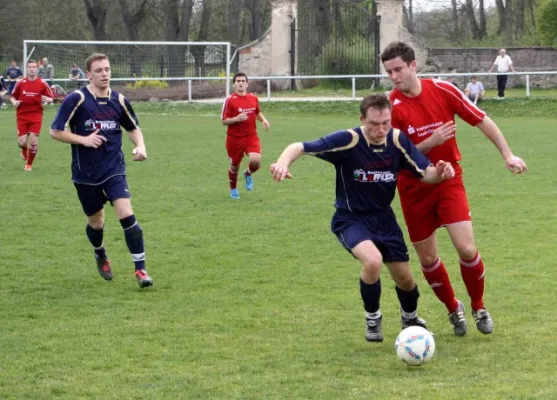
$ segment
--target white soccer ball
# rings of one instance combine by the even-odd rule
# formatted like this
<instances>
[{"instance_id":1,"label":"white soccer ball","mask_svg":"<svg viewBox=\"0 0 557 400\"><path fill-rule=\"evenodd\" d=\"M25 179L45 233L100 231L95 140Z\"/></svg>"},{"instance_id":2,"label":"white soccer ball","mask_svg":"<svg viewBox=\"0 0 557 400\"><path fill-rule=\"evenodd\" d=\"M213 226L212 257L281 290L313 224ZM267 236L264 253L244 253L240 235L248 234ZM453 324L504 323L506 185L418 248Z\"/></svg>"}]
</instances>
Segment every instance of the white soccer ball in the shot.
<instances>
[{"instance_id":1,"label":"white soccer ball","mask_svg":"<svg viewBox=\"0 0 557 400\"><path fill-rule=\"evenodd\" d=\"M421 327L415 326L411 326L401 331L396 340L395 345L395 349L398 357L408 365L417 366L424 364L430 360L433 356L436 348L434 339L431 333L427 330Z\"/></svg>"}]
</instances>

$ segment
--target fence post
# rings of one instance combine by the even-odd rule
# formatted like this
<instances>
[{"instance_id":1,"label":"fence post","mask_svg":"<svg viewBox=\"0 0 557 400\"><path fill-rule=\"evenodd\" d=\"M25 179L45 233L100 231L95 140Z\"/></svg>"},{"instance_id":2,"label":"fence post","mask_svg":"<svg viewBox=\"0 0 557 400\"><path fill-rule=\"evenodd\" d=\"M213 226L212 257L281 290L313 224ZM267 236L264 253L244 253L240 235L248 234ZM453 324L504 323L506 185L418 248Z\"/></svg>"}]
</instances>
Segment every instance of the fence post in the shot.
<instances>
[{"instance_id":1,"label":"fence post","mask_svg":"<svg viewBox=\"0 0 557 400\"><path fill-rule=\"evenodd\" d=\"M529 97L530 97L530 90L529 75L526 75L526 96Z\"/></svg>"},{"instance_id":2,"label":"fence post","mask_svg":"<svg viewBox=\"0 0 557 400\"><path fill-rule=\"evenodd\" d=\"M352 77L352 99L355 100L356 98L356 78L354 77Z\"/></svg>"},{"instance_id":3,"label":"fence post","mask_svg":"<svg viewBox=\"0 0 557 400\"><path fill-rule=\"evenodd\" d=\"M188 79L188 101L191 102L192 100L192 83L191 79Z\"/></svg>"},{"instance_id":4,"label":"fence post","mask_svg":"<svg viewBox=\"0 0 557 400\"><path fill-rule=\"evenodd\" d=\"M270 101L271 97L271 83L269 79L267 79L267 100Z\"/></svg>"}]
</instances>

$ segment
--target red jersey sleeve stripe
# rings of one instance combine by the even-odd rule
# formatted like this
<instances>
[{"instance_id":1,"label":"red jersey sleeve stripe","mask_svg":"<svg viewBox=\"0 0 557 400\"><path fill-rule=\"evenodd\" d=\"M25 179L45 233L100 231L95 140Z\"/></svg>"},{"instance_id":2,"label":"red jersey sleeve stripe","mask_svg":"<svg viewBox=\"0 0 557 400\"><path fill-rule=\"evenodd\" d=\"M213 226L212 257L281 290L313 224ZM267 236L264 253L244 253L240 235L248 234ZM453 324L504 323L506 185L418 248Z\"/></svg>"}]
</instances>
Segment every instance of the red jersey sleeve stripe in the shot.
<instances>
[{"instance_id":1,"label":"red jersey sleeve stripe","mask_svg":"<svg viewBox=\"0 0 557 400\"><path fill-rule=\"evenodd\" d=\"M225 99L221 112L221 120L225 119L225 114L228 103L231 97L231 95L230 95Z\"/></svg>"},{"instance_id":2,"label":"red jersey sleeve stripe","mask_svg":"<svg viewBox=\"0 0 557 400\"><path fill-rule=\"evenodd\" d=\"M481 121L486 115L483 111L476 106L461 92L455 93L456 90L452 84L437 80L433 80L433 83L439 88L447 92L456 99L460 101L464 106L470 112Z\"/></svg>"},{"instance_id":3,"label":"red jersey sleeve stripe","mask_svg":"<svg viewBox=\"0 0 557 400\"><path fill-rule=\"evenodd\" d=\"M50 87L47 82L43 81L42 82L45 87L46 87L48 95L47 96L51 98L55 98L54 97L53 93Z\"/></svg>"}]
</instances>

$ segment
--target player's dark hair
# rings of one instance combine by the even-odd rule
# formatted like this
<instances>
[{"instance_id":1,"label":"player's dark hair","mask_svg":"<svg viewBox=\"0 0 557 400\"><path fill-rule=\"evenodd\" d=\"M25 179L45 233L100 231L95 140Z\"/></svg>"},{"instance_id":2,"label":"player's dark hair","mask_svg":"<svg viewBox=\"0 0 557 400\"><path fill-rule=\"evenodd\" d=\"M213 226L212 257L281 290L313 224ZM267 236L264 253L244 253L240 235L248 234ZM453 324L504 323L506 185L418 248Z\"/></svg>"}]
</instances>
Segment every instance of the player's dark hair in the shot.
<instances>
[{"instance_id":1,"label":"player's dark hair","mask_svg":"<svg viewBox=\"0 0 557 400\"><path fill-rule=\"evenodd\" d=\"M37 61L33 59L31 59L27 61L27 65L31 64L32 63L36 63L34 64L38 65Z\"/></svg>"},{"instance_id":2,"label":"player's dark hair","mask_svg":"<svg viewBox=\"0 0 557 400\"><path fill-rule=\"evenodd\" d=\"M415 53L413 48L409 45L403 42L399 41L395 41L390 43L383 51L381 54L381 61L384 62L400 57L408 65L413 61L415 61Z\"/></svg>"},{"instance_id":3,"label":"player's dark hair","mask_svg":"<svg viewBox=\"0 0 557 400\"><path fill-rule=\"evenodd\" d=\"M109 59L107 55L100 53L93 53L87 58L86 63L86 69L89 73L91 70L91 66L93 62L101 60L107 60Z\"/></svg>"},{"instance_id":4,"label":"player's dark hair","mask_svg":"<svg viewBox=\"0 0 557 400\"><path fill-rule=\"evenodd\" d=\"M361 101L360 106L360 113L364 118L367 114L368 110L371 108L379 110L386 109L391 109L391 104L388 98L385 94L373 94L366 97Z\"/></svg>"},{"instance_id":5,"label":"player's dark hair","mask_svg":"<svg viewBox=\"0 0 557 400\"><path fill-rule=\"evenodd\" d=\"M245 81L248 82L248 78L246 74L241 72L237 73L233 76L233 83L235 83L236 79L239 77L243 77L247 80Z\"/></svg>"}]
</instances>

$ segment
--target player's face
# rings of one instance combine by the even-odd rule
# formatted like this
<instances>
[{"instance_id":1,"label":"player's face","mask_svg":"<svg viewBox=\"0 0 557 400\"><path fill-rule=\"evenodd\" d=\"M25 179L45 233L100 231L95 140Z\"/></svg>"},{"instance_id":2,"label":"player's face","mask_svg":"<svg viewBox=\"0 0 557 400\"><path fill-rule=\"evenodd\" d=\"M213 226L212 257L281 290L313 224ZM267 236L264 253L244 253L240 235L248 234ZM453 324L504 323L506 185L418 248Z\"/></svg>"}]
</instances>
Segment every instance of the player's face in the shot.
<instances>
[{"instance_id":1,"label":"player's face","mask_svg":"<svg viewBox=\"0 0 557 400\"><path fill-rule=\"evenodd\" d=\"M27 73L28 77L33 78L37 76L38 69L36 63L29 63L27 67Z\"/></svg>"},{"instance_id":2,"label":"player's face","mask_svg":"<svg viewBox=\"0 0 557 400\"><path fill-rule=\"evenodd\" d=\"M368 108L366 116L360 116L360 120L365 129L368 140L373 143L383 143L391 127L391 110L388 108L380 109L372 108Z\"/></svg>"},{"instance_id":3,"label":"player's face","mask_svg":"<svg viewBox=\"0 0 557 400\"><path fill-rule=\"evenodd\" d=\"M234 83L234 87L237 93L245 93L247 89L248 85L247 79L244 77L237 77Z\"/></svg>"},{"instance_id":4,"label":"player's face","mask_svg":"<svg viewBox=\"0 0 557 400\"><path fill-rule=\"evenodd\" d=\"M92 62L91 66L91 70L87 72L87 76L90 81L91 85L99 89L105 89L109 87L111 74L110 64L108 60L104 59L105 60L99 60Z\"/></svg>"},{"instance_id":5,"label":"player's face","mask_svg":"<svg viewBox=\"0 0 557 400\"><path fill-rule=\"evenodd\" d=\"M413 83L416 78L416 61L413 61L408 65L400 56L393 59L384 62L383 64L386 71L390 79L396 88L403 92L409 91L413 85Z\"/></svg>"}]
</instances>

